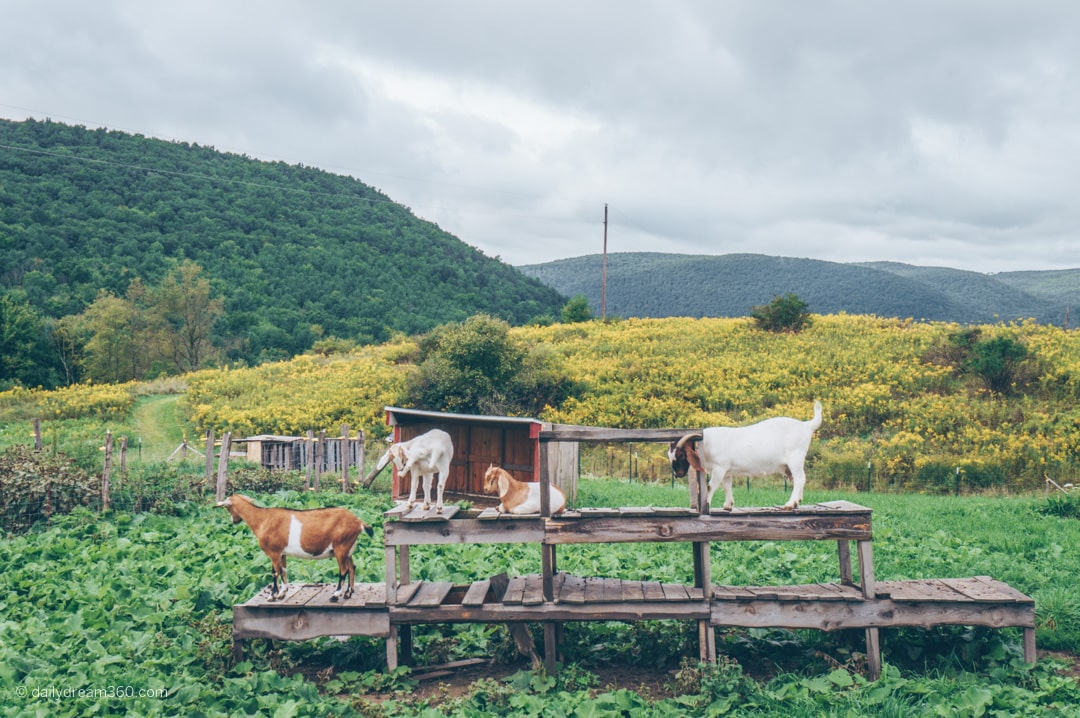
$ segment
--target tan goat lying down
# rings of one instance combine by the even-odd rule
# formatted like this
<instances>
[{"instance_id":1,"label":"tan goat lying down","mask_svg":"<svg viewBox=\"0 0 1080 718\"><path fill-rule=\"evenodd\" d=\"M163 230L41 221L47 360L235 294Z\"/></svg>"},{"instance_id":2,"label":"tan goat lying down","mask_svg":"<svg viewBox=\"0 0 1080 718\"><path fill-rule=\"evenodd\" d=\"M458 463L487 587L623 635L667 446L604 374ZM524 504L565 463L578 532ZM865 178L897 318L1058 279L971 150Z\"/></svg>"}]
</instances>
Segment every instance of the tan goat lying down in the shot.
<instances>
[{"instance_id":1,"label":"tan goat lying down","mask_svg":"<svg viewBox=\"0 0 1080 718\"><path fill-rule=\"evenodd\" d=\"M484 492L500 495L499 512L518 514L528 514L539 513L541 508L540 497L540 484L536 482L523 482L516 479L507 471L492 464L485 472L484 481ZM549 486L550 514L560 513L566 507L566 495L557 487Z\"/></svg>"}]
</instances>

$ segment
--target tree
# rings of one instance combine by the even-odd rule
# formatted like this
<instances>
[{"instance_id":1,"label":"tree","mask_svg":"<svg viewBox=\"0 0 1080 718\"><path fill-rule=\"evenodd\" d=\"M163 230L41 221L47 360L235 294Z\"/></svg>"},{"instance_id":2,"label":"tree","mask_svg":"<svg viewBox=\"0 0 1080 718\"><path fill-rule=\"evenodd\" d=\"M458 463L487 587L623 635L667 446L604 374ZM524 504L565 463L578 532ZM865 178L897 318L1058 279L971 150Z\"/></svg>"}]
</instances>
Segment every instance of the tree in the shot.
<instances>
[{"instance_id":1,"label":"tree","mask_svg":"<svg viewBox=\"0 0 1080 718\"><path fill-rule=\"evenodd\" d=\"M142 378L152 362L152 355L141 332L146 322L132 302L114 295L106 290L101 290L92 305L81 315L82 330L88 334L89 338L84 348L85 354L84 366L86 378L99 382L123 382Z\"/></svg>"},{"instance_id":2,"label":"tree","mask_svg":"<svg viewBox=\"0 0 1080 718\"><path fill-rule=\"evenodd\" d=\"M587 299L584 295L580 294L571 298L564 306L561 313L562 323L577 323L589 321L593 318Z\"/></svg>"},{"instance_id":3,"label":"tree","mask_svg":"<svg viewBox=\"0 0 1080 718\"><path fill-rule=\"evenodd\" d=\"M508 322L485 315L475 315L461 324L449 324L436 328L422 340L418 367L409 379L407 392L410 403L422 409L469 413L517 415L538 412L548 405L556 405L571 393L572 385L558 366L556 357L540 348L531 350L513 339Z\"/></svg>"},{"instance_id":4,"label":"tree","mask_svg":"<svg viewBox=\"0 0 1080 718\"><path fill-rule=\"evenodd\" d=\"M167 275L158 288L154 291L153 306L161 320L163 343L169 358L180 373L197 370L202 367L215 352L212 339L214 325L224 312L224 303L222 299L212 297L209 281L201 276L202 268L193 262L185 262L178 269Z\"/></svg>"},{"instance_id":5,"label":"tree","mask_svg":"<svg viewBox=\"0 0 1080 718\"><path fill-rule=\"evenodd\" d=\"M1001 394L1009 393L1022 374L1022 364L1029 354L1025 345L1014 339L1002 336L976 342L971 348L970 354L964 364L964 368L969 372L979 377L991 391Z\"/></svg>"},{"instance_id":6,"label":"tree","mask_svg":"<svg viewBox=\"0 0 1080 718\"><path fill-rule=\"evenodd\" d=\"M785 295L775 297L769 304L754 306L751 311L751 315L760 329L775 332L788 332L797 333L811 324L811 316L806 310L808 305L794 294L789 292Z\"/></svg>"},{"instance_id":7,"label":"tree","mask_svg":"<svg viewBox=\"0 0 1080 718\"><path fill-rule=\"evenodd\" d=\"M59 379L55 358L51 353L44 324L28 302L19 302L7 293L0 295L0 390L14 385L55 387Z\"/></svg>"}]
</instances>

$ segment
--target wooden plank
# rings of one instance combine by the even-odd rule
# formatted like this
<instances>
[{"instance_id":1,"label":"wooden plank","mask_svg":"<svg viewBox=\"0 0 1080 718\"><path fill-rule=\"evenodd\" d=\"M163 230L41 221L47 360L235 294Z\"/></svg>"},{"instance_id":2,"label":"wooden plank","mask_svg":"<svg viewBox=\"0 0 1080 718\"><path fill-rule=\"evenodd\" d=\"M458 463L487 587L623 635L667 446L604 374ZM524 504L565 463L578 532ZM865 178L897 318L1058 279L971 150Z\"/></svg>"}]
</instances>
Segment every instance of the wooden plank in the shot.
<instances>
[{"instance_id":1,"label":"wooden plank","mask_svg":"<svg viewBox=\"0 0 1080 718\"><path fill-rule=\"evenodd\" d=\"M884 582L889 584L888 595L895 601L964 601L966 597L938 579L924 579L893 582Z\"/></svg>"},{"instance_id":2,"label":"wooden plank","mask_svg":"<svg viewBox=\"0 0 1080 718\"><path fill-rule=\"evenodd\" d=\"M422 585L423 581L418 581L416 582L408 583L398 587L396 594L396 601L400 604L408 604L409 602Z\"/></svg>"},{"instance_id":3,"label":"wooden plank","mask_svg":"<svg viewBox=\"0 0 1080 718\"><path fill-rule=\"evenodd\" d=\"M1004 598L1010 599L1016 602L1027 603L1034 603L1033 599L1010 585L987 576L977 576L968 580L977 581L986 585L991 589L1000 592Z\"/></svg>"},{"instance_id":4,"label":"wooden plank","mask_svg":"<svg viewBox=\"0 0 1080 718\"><path fill-rule=\"evenodd\" d=\"M578 509L579 518L618 518L620 515L620 510L616 508L592 507Z\"/></svg>"},{"instance_id":5,"label":"wooden plank","mask_svg":"<svg viewBox=\"0 0 1080 718\"><path fill-rule=\"evenodd\" d=\"M621 591L621 601L641 601L645 600L641 581L636 581L626 580L622 582Z\"/></svg>"},{"instance_id":6,"label":"wooden plank","mask_svg":"<svg viewBox=\"0 0 1080 718\"><path fill-rule=\"evenodd\" d=\"M585 582L585 603L592 603L603 602L605 593L604 586L605 578L591 577L586 577Z\"/></svg>"},{"instance_id":7,"label":"wooden plank","mask_svg":"<svg viewBox=\"0 0 1080 718\"><path fill-rule=\"evenodd\" d=\"M695 601L705 601L704 588L700 587L696 587L686 586L685 588L689 599Z\"/></svg>"},{"instance_id":8,"label":"wooden plank","mask_svg":"<svg viewBox=\"0 0 1080 718\"><path fill-rule=\"evenodd\" d=\"M650 507L621 507L618 509L620 517L628 517L651 516L656 514L655 510Z\"/></svg>"},{"instance_id":9,"label":"wooden plank","mask_svg":"<svg viewBox=\"0 0 1080 718\"><path fill-rule=\"evenodd\" d=\"M663 583L662 586L665 601L686 601L690 600L685 586L680 584Z\"/></svg>"},{"instance_id":10,"label":"wooden plank","mask_svg":"<svg viewBox=\"0 0 1080 718\"><path fill-rule=\"evenodd\" d=\"M556 603L563 602L577 604L583 604L585 601L585 579L581 577L570 575L566 575L562 585L556 596Z\"/></svg>"},{"instance_id":11,"label":"wooden plank","mask_svg":"<svg viewBox=\"0 0 1080 718\"><path fill-rule=\"evenodd\" d=\"M525 577L525 587L523 592L522 601L522 605L538 605L544 603L543 580L543 576L539 574L532 574Z\"/></svg>"},{"instance_id":12,"label":"wooden plank","mask_svg":"<svg viewBox=\"0 0 1080 718\"><path fill-rule=\"evenodd\" d=\"M498 511L497 507L488 507L481 512L477 517L477 519L482 521L499 519L502 513Z\"/></svg>"},{"instance_id":13,"label":"wooden plank","mask_svg":"<svg viewBox=\"0 0 1080 718\"><path fill-rule=\"evenodd\" d=\"M622 601L622 586L624 582L618 579L609 579L604 582L604 596L603 601L611 603L616 603Z\"/></svg>"},{"instance_id":14,"label":"wooden plank","mask_svg":"<svg viewBox=\"0 0 1080 718\"><path fill-rule=\"evenodd\" d=\"M666 600L665 599L663 588L659 582L651 581L643 581L642 584L643 595L645 601L654 601L658 602Z\"/></svg>"},{"instance_id":15,"label":"wooden plank","mask_svg":"<svg viewBox=\"0 0 1080 718\"><path fill-rule=\"evenodd\" d=\"M290 584L287 589L285 598L272 602L280 606L303 606L320 593L325 584Z\"/></svg>"},{"instance_id":16,"label":"wooden plank","mask_svg":"<svg viewBox=\"0 0 1080 718\"><path fill-rule=\"evenodd\" d=\"M331 600L337 588L336 584L328 584L323 586L304 604L308 607L329 607L341 604L347 604L351 606L357 606L361 605L359 601L355 600L355 591L353 598L347 599L344 598L344 589L340 598L336 601Z\"/></svg>"},{"instance_id":17,"label":"wooden plank","mask_svg":"<svg viewBox=\"0 0 1080 718\"><path fill-rule=\"evenodd\" d=\"M713 585L711 594L713 599L722 600L729 600L750 599L754 598L754 594L746 588L734 586L718 585Z\"/></svg>"},{"instance_id":18,"label":"wooden plank","mask_svg":"<svg viewBox=\"0 0 1080 718\"><path fill-rule=\"evenodd\" d=\"M399 517L399 520L407 522L440 522L450 520L461 508L457 505L444 505L442 513L438 513L437 508L433 505L426 510L419 503L414 506L412 510Z\"/></svg>"},{"instance_id":19,"label":"wooden plank","mask_svg":"<svg viewBox=\"0 0 1080 718\"><path fill-rule=\"evenodd\" d=\"M514 521L494 520L480 521L476 519L456 518L452 520L436 522L413 522L393 521L384 523L383 531L385 544L389 547L396 546L465 544L542 543L545 539L545 519L532 517Z\"/></svg>"},{"instance_id":20,"label":"wooden plank","mask_svg":"<svg viewBox=\"0 0 1080 718\"><path fill-rule=\"evenodd\" d=\"M521 604L523 598L525 587L525 576L515 576L510 579L502 600L503 604Z\"/></svg>"},{"instance_id":21,"label":"wooden plank","mask_svg":"<svg viewBox=\"0 0 1080 718\"><path fill-rule=\"evenodd\" d=\"M652 507L653 513L658 516L694 516L698 514L697 511L688 507Z\"/></svg>"},{"instance_id":22,"label":"wooden plank","mask_svg":"<svg viewBox=\"0 0 1080 718\"><path fill-rule=\"evenodd\" d=\"M361 606L372 608L385 607L387 600L386 588L385 584L356 584L354 597Z\"/></svg>"},{"instance_id":23,"label":"wooden plank","mask_svg":"<svg viewBox=\"0 0 1080 718\"><path fill-rule=\"evenodd\" d=\"M482 605L490 589L490 579L484 579L472 583L461 602L463 606L475 606Z\"/></svg>"},{"instance_id":24,"label":"wooden plank","mask_svg":"<svg viewBox=\"0 0 1080 718\"><path fill-rule=\"evenodd\" d=\"M253 607L239 605L233 607L233 639L264 638L287 640L306 640L329 635L356 635L382 637L388 636L391 630L388 609L369 610L360 608L334 609L311 609L299 608L289 609Z\"/></svg>"},{"instance_id":25,"label":"wooden plank","mask_svg":"<svg viewBox=\"0 0 1080 718\"><path fill-rule=\"evenodd\" d=\"M410 509L406 508L406 504L402 502L396 505L391 509L386 511L383 513L384 517L394 519L399 518L409 512Z\"/></svg>"},{"instance_id":26,"label":"wooden plank","mask_svg":"<svg viewBox=\"0 0 1080 718\"><path fill-rule=\"evenodd\" d=\"M411 607L418 608L439 606L454 585L449 582L440 582L424 581L412 599L404 603Z\"/></svg>"},{"instance_id":27,"label":"wooden plank","mask_svg":"<svg viewBox=\"0 0 1080 718\"><path fill-rule=\"evenodd\" d=\"M1034 606L1014 603L993 604L958 601L936 601L915 602L878 599L842 602L810 601L790 602L751 600L719 600L713 597L710 623L717 626L808 628L828 631L851 628L912 627L928 628L939 625L972 625L999 628L1009 626L1034 627Z\"/></svg>"},{"instance_id":28,"label":"wooden plank","mask_svg":"<svg viewBox=\"0 0 1080 718\"><path fill-rule=\"evenodd\" d=\"M601 510L582 510L580 518L572 520L548 520L542 541L551 544L652 542L677 542L817 540L837 539L868 541L872 535L870 518L866 516L837 513L832 515L803 515L787 512L770 516L752 515L737 516L697 515L679 517L649 516L630 517L600 516Z\"/></svg>"}]
</instances>

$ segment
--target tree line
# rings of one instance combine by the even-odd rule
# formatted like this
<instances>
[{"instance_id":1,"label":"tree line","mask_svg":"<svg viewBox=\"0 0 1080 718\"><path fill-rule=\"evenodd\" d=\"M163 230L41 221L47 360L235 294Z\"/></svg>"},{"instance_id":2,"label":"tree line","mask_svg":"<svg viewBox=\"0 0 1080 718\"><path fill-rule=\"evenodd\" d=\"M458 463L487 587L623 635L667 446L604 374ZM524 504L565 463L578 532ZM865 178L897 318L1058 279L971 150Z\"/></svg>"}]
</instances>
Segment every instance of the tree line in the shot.
<instances>
[{"instance_id":1,"label":"tree line","mask_svg":"<svg viewBox=\"0 0 1080 718\"><path fill-rule=\"evenodd\" d=\"M186 262L164 277L160 283L151 287L135 278L121 297L104 288L84 311L55 319L41 317L26 299L11 291L0 294L0 388L16 385L49 387L91 381L98 383L117 383L193 371L221 358L222 348L214 345L214 327L225 311L223 299L213 296L210 283L196 263Z\"/></svg>"}]
</instances>

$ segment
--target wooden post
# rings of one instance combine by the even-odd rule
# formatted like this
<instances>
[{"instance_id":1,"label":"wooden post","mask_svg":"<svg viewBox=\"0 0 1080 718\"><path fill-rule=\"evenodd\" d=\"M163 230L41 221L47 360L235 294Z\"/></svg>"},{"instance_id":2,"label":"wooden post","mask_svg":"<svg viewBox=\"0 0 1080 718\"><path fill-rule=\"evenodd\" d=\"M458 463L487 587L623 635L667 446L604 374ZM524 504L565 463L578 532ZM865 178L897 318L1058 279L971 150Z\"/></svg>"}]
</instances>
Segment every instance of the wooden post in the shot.
<instances>
[{"instance_id":1,"label":"wooden post","mask_svg":"<svg viewBox=\"0 0 1080 718\"><path fill-rule=\"evenodd\" d=\"M105 447L104 466L102 478L102 512L108 511L110 503L110 475L111 467L112 441L112 435L111 430L106 430Z\"/></svg>"},{"instance_id":2,"label":"wooden post","mask_svg":"<svg viewBox=\"0 0 1080 718\"><path fill-rule=\"evenodd\" d=\"M310 490L312 486L311 482L313 466L314 442L314 431L309 429L306 433L304 446L306 455L305 458L305 488Z\"/></svg>"},{"instance_id":3,"label":"wooden post","mask_svg":"<svg viewBox=\"0 0 1080 718\"><path fill-rule=\"evenodd\" d=\"M342 424L342 437L340 442L339 461L340 459L342 493L349 493L349 486L348 482L349 476L350 457L349 444L349 428L348 424Z\"/></svg>"},{"instance_id":4,"label":"wooden post","mask_svg":"<svg viewBox=\"0 0 1080 718\"><path fill-rule=\"evenodd\" d=\"M214 443L215 439L214 431L212 428L207 430L206 435L205 468L205 484L207 487L211 483L213 476Z\"/></svg>"},{"instance_id":5,"label":"wooden post","mask_svg":"<svg viewBox=\"0 0 1080 718\"><path fill-rule=\"evenodd\" d=\"M216 487L216 497L217 501L225 501L227 490L227 472L229 459L229 455L231 448L231 432L225 432L222 436L222 440L218 464Z\"/></svg>"},{"instance_id":6,"label":"wooden post","mask_svg":"<svg viewBox=\"0 0 1080 718\"><path fill-rule=\"evenodd\" d=\"M40 452L42 448L41 423L39 418L34 418L32 422L34 434L34 443L35 451Z\"/></svg>"},{"instance_id":7,"label":"wooden post","mask_svg":"<svg viewBox=\"0 0 1080 718\"><path fill-rule=\"evenodd\" d=\"M120 452L120 476L125 478L127 470L126 461L127 456L128 440L127 436L121 437Z\"/></svg>"},{"instance_id":8,"label":"wooden post","mask_svg":"<svg viewBox=\"0 0 1080 718\"><path fill-rule=\"evenodd\" d=\"M315 491L318 491L320 487L320 480L325 456L326 446L326 432L321 430L315 447L314 472L314 481L313 486Z\"/></svg>"}]
</instances>

